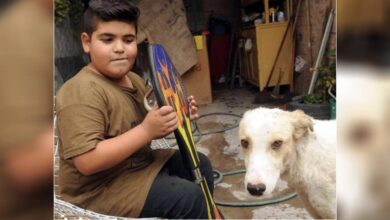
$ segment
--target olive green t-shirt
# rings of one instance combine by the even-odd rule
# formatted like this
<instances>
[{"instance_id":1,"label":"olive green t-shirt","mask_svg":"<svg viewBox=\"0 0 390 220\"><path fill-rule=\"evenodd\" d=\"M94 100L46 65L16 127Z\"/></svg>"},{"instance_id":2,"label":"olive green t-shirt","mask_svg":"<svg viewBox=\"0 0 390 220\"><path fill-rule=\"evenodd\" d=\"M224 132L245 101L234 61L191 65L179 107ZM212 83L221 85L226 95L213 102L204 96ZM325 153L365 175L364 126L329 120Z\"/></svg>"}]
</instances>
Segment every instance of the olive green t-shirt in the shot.
<instances>
[{"instance_id":1,"label":"olive green t-shirt","mask_svg":"<svg viewBox=\"0 0 390 220\"><path fill-rule=\"evenodd\" d=\"M72 158L94 149L100 141L118 136L136 126L142 122L147 112L143 105L143 98L146 90L144 80L131 71L129 75L134 88L127 88L119 86L103 76L95 73L87 66L62 86L56 98L57 128L59 140L59 153L60 157L59 180L60 194L64 200L84 208L101 213L118 216L138 217L142 209L149 190L154 179L165 163L173 154L173 150L151 150L150 143L113 168L88 176L82 175L74 165Z\"/></svg>"}]
</instances>

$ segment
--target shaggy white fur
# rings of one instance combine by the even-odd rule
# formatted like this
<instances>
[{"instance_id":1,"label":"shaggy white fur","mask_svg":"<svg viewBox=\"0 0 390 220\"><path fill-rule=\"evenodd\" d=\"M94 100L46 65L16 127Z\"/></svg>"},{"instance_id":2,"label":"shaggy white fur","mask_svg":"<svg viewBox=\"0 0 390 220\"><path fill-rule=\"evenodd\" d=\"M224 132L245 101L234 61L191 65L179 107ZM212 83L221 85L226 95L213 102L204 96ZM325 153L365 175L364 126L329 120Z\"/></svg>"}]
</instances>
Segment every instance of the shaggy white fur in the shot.
<instances>
[{"instance_id":1,"label":"shaggy white fur","mask_svg":"<svg viewBox=\"0 0 390 220\"><path fill-rule=\"evenodd\" d=\"M289 112L278 109L258 108L246 112L241 120L239 130L239 135L245 159L245 163L247 171L245 178L245 185L248 191L253 195L271 194L274 189L277 182L280 177L288 182L289 186L295 188L308 211L315 218L336 218L336 145L337 141L336 134L336 122L315 120L299 110L293 112Z\"/></svg>"}]
</instances>

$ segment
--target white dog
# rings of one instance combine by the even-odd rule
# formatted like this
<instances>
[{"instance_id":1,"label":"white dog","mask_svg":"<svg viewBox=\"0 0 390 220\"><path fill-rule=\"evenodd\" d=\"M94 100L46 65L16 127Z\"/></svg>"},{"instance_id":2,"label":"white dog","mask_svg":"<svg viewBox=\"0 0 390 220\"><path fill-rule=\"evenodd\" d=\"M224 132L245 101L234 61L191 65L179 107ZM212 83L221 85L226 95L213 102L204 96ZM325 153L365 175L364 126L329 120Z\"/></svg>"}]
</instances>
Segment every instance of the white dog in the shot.
<instances>
[{"instance_id":1,"label":"white dog","mask_svg":"<svg viewBox=\"0 0 390 220\"><path fill-rule=\"evenodd\" d=\"M250 194L259 196L272 193L278 180L280 177L288 182L289 186L294 188L300 197L309 213L315 218L336 218L336 145L337 141L336 136L336 122L315 120L299 110L293 112L289 112L278 109L257 108L246 112L240 122L239 133L242 148L244 153L246 169L245 185Z\"/></svg>"}]
</instances>

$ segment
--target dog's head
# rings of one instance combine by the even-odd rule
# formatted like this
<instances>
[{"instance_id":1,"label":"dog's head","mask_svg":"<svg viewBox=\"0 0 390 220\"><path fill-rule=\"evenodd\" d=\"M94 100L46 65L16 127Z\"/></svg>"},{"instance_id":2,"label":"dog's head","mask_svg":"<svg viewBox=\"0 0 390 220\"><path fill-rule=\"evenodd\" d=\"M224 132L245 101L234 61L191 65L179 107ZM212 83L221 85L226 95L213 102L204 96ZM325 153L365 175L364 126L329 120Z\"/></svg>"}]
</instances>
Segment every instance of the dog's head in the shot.
<instances>
[{"instance_id":1,"label":"dog's head","mask_svg":"<svg viewBox=\"0 0 390 220\"><path fill-rule=\"evenodd\" d=\"M259 196L264 194L266 195L272 193L280 176L286 169L295 157L295 144L307 136L309 132L313 130L313 123L311 118L299 110L293 112L289 112L278 109L257 108L246 112L241 120L239 130L239 136L241 143L241 147L244 153L245 164L246 168L245 185L250 194Z\"/></svg>"}]
</instances>

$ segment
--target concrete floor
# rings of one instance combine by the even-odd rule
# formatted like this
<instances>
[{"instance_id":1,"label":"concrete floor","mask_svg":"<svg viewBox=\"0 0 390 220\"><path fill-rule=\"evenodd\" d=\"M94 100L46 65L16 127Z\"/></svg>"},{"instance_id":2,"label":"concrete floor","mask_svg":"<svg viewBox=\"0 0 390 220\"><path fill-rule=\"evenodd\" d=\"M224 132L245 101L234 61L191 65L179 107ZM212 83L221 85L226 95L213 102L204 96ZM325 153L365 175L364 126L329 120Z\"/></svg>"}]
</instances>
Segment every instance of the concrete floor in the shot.
<instances>
[{"instance_id":1,"label":"concrete floor","mask_svg":"<svg viewBox=\"0 0 390 220\"><path fill-rule=\"evenodd\" d=\"M258 88L250 88L228 89L219 89L213 92L213 103L208 105L200 106L199 111L201 117L197 122L199 129L203 134L208 133L213 134L203 135L197 144L197 150L209 156L212 163L213 168L223 172L245 169L243 156L240 150L238 135L238 127L222 133L213 133L216 131L227 129L238 124L241 118L227 115L209 115L202 118L202 115L213 113L232 113L240 116L247 110L259 107L259 105L253 103L256 94L258 94ZM218 206L226 219L307 219L311 217L303 207L299 198L296 197L288 201L272 205L253 207L234 207ZM244 187L244 174L224 177L222 181L216 185L214 196L215 200L232 202L249 201L274 198L288 194L293 191L289 189L287 183L282 180L278 183L275 194L267 198L261 197L255 197L248 194ZM262 105L269 107L280 107L282 106Z\"/></svg>"}]
</instances>

